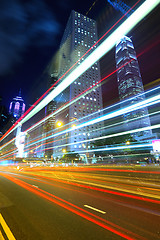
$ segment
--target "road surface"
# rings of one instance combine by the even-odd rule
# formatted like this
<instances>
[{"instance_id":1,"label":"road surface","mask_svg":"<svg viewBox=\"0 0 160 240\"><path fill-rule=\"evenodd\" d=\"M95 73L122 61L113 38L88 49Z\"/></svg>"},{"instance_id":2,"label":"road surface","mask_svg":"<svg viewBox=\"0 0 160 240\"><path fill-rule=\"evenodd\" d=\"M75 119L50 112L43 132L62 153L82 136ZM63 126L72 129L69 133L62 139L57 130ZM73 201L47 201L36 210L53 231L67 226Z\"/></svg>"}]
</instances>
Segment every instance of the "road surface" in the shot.
<instances>
[{"instance_id":1,"label":"road surface","mask_svg":"<svg viewBox=\"0 0 160 240\"><path fill-rule=\"evenodd\" d=\"M22 165L16 166L0 167L0 239L19 240L69 240L74 239L87 240L98 240L106 239L110 240L123 239L145 239L156 240L160 238L160 175L160 171L159 167L109 166L101 167L97 166L75 167L30 167Z\"/></svg>"}]
</instances>

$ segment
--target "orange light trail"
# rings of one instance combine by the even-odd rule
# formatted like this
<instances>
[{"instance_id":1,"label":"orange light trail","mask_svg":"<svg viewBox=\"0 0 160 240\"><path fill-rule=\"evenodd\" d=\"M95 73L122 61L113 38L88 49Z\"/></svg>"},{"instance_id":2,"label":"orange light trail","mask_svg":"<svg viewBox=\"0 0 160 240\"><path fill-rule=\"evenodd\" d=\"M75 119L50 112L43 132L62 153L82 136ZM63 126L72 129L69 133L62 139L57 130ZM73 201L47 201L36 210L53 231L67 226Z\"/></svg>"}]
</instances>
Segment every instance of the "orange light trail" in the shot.
<instances>
[{"instance_id":1,"label":"orange light trail","mask_svg":"<svg viewBox=\"0 0 160 240\"><path fill-rule=\"evenodd\" d=\"M77 172L77 171L80 172L89 171L89 172L93 171L108 172L120 172L135 173L140 173L155 174L160 174L160 171L149 171L143 170L145 171L138 170L122 169L105 168L103 169L104 168L100 168L92 167L93 168L86 167L82 168L84 167L75 168L77 169L71 167L67 169L64 170L67 171L65 170L70 170L74 172L74 171ZM43 168L39 169L36 171L41 171L46 170L47 168L43 169ZM29 171L33 171L36 169L29 169ZM49 167L48 170L50 170L50 169ZM62 170L61 167L60 169ZM54 172L54 169L53 170Z\"/></svg>"},{"instance_id":2,"label":"orange light trail","mask_svg":"<svg viewBox=\"0 0 160 240\"><path fill-rule=\"evenodd\" d=\"M55 181L71 185L80 187L88 189L97 191L107 193L114 195L120 196L122 197L126 197L132 199L148 202L159 204L160 204L160 201L158 200L153 199L149 198L143 196L143 197L138 196L125 193L118 192L114 191L101 188L89 186L90 185L79 184L81 183L68 182L68 180L64 181L66 180L61 180L56 178L56 180L54 177L54 181ZM40 176L35 174L31 174L31 175L36 177L38 176L40 178L44 179L53 180L53 178L44 176ZM32 171L35 171L35 169L32 169Z\"/></svg>"},{"instance_id":3,"label":"orange light trail","mask_svg":"<svg viewBox=\"0 0 160 240\"><path fill-rule=\"evenodd\" d=\"M56 204L81 217L105 229L109 231L126 239L131 240L139 240L137 239L145 240L144 238L138 235L111 222L106 220L75 205L65 200L54 195L43 190L38 188L38 189L29 184L24 182L20 180L5 174L0 173L1 175L20 186L25 189L49 201ZM131 236L127 235L129 234L133 236Z\"/></svg>"}]
</instances>

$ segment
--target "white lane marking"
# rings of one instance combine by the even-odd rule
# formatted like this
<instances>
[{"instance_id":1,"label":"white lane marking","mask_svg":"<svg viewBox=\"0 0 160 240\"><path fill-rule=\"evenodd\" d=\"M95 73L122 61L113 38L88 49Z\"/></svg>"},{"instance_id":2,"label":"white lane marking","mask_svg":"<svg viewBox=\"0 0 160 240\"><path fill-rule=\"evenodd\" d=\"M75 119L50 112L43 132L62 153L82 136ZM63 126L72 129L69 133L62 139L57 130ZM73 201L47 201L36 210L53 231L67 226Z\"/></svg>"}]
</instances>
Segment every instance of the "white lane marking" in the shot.
<instances>
[{"instance_id":1,"label":"white lane marking","mask_svg":"<svg viewBox=\"0 0 160 240\"><path fill-rule=\"evenodd\" d=\"M107 213L103 211L88 205L84 205L84 207L86 207L101 213L103 214Z\"/></svg>"},{"instance_id":2,"label":"white lane marking","mask_svg":"<svg viewBox=\"0 0 160 240\"><path fill-rule=\"evenodd\" d=\"M35 185L31 185L34 187L39 188L39 187Z\"/></svg>"}]
</instances>

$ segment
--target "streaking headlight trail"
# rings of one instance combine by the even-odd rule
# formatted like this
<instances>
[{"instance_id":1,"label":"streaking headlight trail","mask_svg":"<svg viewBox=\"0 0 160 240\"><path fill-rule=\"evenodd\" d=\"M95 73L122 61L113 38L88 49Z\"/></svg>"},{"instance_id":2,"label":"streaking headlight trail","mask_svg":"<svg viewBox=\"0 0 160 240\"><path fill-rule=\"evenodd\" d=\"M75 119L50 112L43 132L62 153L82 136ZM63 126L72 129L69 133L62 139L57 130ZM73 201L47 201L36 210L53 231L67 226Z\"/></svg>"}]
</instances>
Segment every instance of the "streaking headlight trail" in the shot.
<instances>
[{"instance_id":1,"label":"streaking headlight trail","mask_svg":"<svg viewBox=\"0 0 160 240\"><path fill-rule=\"evenodd\" d=\"M90 125L95 124L99 122L119 116L135 110L146 107L150 106L154 104L156 104L160 102L160 94L155 96L154 96L137 103L130 106L126 107L122 109L117 110L110 113L108 113L104 115L85 122L75 126L75 129L79 129ZM57 133L54 133L54 138L55 137L62 135L73 130L73 128L72 127L65 130L61 131ZM147 127L140 129L130 131L127 133L133 133L137 131L143 131L151 129L153 126L151 127ZM49 136L45 138L46 139L52 138L53 136ZM43 139L40 141L44 141L45 140ZM37 143L36 141L35 143Z\"/></svg>"}]
</instances>

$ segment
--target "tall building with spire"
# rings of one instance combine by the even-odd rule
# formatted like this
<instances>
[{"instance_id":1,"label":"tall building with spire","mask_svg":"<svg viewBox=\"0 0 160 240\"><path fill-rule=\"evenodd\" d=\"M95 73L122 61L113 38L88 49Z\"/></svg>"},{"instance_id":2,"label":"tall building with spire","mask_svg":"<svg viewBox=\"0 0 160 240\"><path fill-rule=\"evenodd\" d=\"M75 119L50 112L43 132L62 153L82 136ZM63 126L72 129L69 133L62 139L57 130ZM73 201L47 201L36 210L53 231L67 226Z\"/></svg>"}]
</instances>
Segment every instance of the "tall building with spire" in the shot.
<instances>
[{"instance_id":1,"label":"tall building with spire","mask_svg":"<svg viewBox=\"0 0 160 240\"><path fill-rule=\"evenodd\" d=\"M9 109L9 113L15 117L17 121L17 119L18 119L24 114L25 110L25 105L24 101L21 96L21 89L19 92L19 95L14 98L13 99L11 103L10 104Z\"/></svg>"},{"instance_id":2,"label":"tall building with spire","mask_svg":"<svg viewBox=\"0 0 160 240\"><path fill-rule=\"evenodd\" d=\"M102 94L101 87L99 84L96 89L92 86L99 82L100 78L100 66L98 61L94 65L74 81L61 95L56 98L58 108L77 97L78 95L82 94L78 99L78 100L69 105L68 109L56 116L56 121L62 121L70 127L73 126L73 130L63 136L60 136L59 140L55 142L54 149L54 154L57 155L62 154L64 146L66 145L66 152L76 152L85 151L94 147L88 140L98 136L102 136L102 132L100 129L104 123L99 123L95 125L91 125L83 128L84 129L76 129L75 125L92 119L98 117L102 114L99 110L103 109L102 100ZM98 46L96 45L92 48L88 54L87 51L98 41L97 28L96 21L85 16L73 10L70 15L67 25L64 32L60 46L59 53L58 78L62 77L64 73L68 73L64 76L67 76L74 69L92 52ZM90 88L91 90L86 93L83 92ZM68 72L68 71L72 66L72 69ZM84 56L82 55L87 54Z\"/></svg>"},{"instance_id":3,"label":"tall building with spire","mask_svg":"<svg viewBox=\"0 0 160 240\"><path fill-rule=\"evenodd\" d=\"M117 72L117 76L119 95L121 101L128 99L129 100L125 102L122 107L123 107L137 103L140 101L145 99L145 97L143 85L138 62L136 55L136 54L132 41L129 37L125 36L117 43L116 48L115 56ZM151 125L148 113L148 111L147 107L143 107L143 108L124 114L124 122L126 130L129 130L136 129L144 127L148 127ZM139 132L132 134L135 139L144 139L149 138L153 135L151 130L145 130L147 131Z\"/></svg>"}]
</instances>

